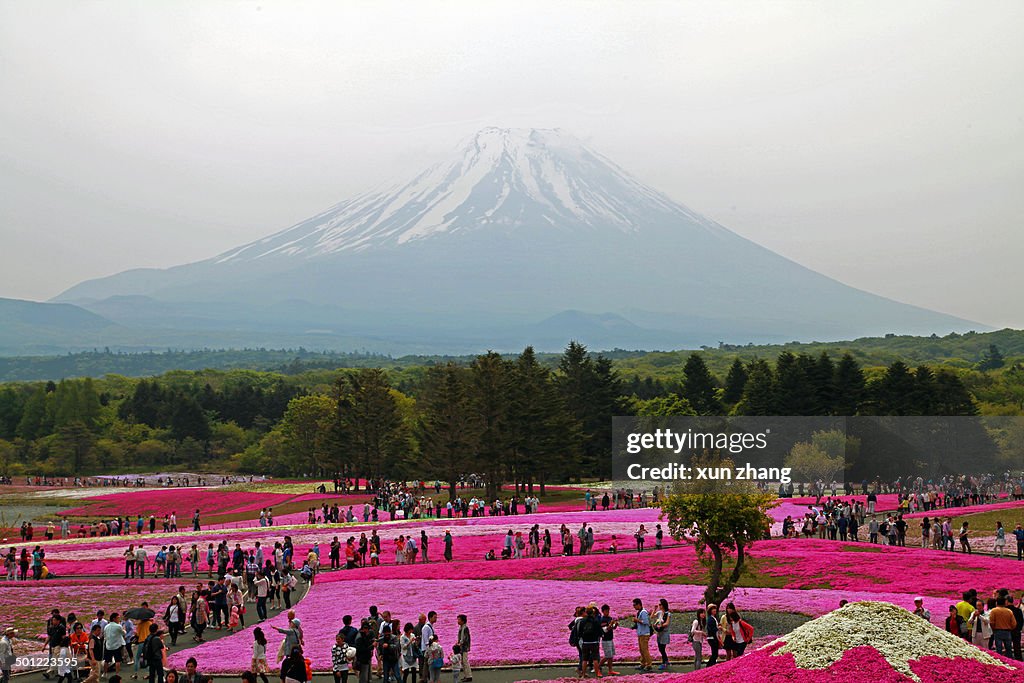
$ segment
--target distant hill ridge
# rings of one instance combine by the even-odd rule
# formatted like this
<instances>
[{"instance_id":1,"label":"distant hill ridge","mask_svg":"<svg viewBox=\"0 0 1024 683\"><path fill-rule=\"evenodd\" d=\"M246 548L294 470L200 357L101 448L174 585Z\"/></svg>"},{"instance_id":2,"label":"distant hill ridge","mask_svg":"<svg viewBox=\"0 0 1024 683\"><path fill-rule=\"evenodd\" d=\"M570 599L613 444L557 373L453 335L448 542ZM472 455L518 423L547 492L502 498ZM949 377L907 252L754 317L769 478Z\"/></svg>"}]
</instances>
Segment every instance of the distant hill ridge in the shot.
<instances>
[{"instance_id":1,"label":"distant hill ridge","mask_svg":"<svg viewBox=\"0 0 1024 683\"><path fill-rule=\"evenodd\" d=\"M30 381L116 374L135 377L157 375L173 370L236 369L282 372L292 374L309 370L345 367L413 367L453 361L468 363L472 355L409 355L398 357L368 352L336 353L300 349L217 349L132 353L99 350L61 355L0 357L0 382ZM722 376L732 359L775 358L781 351L817 355L825 351L836 358L849 351L864 366L883 366L899 359L911 365L928 364L970 368L982 360L993 343L1005 357L1007 364L1024 361L1024 330L1006 329L987 333L950 334L943 337L923 337L905 336L871 337L839 342L792 343L780 345L736 346L699 350L716 373ZM666 376L678 375L691 350L657 352L617 349L591 349L612 359L619 370L628 375L641 369ZM552 366L557 361L558 354L537 354L542 362Z\"/></svg>"}]
</instances>

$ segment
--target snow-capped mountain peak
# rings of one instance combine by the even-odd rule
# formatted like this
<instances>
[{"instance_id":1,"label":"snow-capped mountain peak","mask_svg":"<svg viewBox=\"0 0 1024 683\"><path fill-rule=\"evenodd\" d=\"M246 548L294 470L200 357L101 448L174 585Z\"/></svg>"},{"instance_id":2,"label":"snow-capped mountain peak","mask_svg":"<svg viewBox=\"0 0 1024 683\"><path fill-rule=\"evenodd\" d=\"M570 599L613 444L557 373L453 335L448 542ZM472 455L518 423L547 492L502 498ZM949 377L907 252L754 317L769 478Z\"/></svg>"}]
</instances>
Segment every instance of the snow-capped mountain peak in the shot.
<instances>
[{"instance_id":1,"label":"snow-capped mountain peak","mask_svg":"<svg viewBox=\"0 0 1024 683\"><path fill-rule=\"evenodd\" d=\"M516 129L491 127L482 129L461 146L452 157L427 169L409 182L381 191L368 192L339 203L322 213L275 234L216 257L215 262L246 261L274 256L313 257L328 254L397 246L423 239L483 229L494 229L509 232L526 228L562 231L635 233L652 224L683 216L714 230L719 227L639 182L574 137L557 129Z\"/></svg>"}]
</instances>

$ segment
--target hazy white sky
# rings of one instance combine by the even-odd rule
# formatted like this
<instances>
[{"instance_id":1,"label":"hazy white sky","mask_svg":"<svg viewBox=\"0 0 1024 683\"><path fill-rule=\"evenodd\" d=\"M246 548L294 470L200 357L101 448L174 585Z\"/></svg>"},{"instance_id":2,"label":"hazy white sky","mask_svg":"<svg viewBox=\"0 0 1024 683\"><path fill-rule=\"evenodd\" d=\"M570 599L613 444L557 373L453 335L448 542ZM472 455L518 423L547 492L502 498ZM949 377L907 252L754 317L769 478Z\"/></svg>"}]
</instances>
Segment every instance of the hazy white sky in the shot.
<instances>
[{"instance_id":1,"label":"hazy white sky","mask_svg":"<svg viewBox=\"0 0 1024 683\"><path fill-rule=\"evenodd\" d=\"M868 2L403 2L198 1L54 2L0 0L0 296L43 300L82 280L140 266L170 266L207 257L285 227L378 182L402 179L449 151L457 141L486 125L565 128L654 187L735 231L829 276L873 292L994 325L1024 326L1024 225L1024 3Z\"/></svg>"}]
</instances>

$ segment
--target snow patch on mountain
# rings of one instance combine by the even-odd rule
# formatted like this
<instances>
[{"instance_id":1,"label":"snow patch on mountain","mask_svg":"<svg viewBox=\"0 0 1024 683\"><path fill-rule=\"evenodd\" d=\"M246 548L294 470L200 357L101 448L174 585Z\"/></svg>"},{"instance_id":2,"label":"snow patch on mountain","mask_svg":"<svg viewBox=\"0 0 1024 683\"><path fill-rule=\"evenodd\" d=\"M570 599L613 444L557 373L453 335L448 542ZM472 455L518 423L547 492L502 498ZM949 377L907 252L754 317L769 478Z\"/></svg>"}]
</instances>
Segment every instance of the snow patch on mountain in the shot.
<instances>
[{"instance_id":1,"label":"snow patch on mountain","mask_svg":"<svg viewBox=\"0 0 1024 683\"><path fill-rule=\"evenodd\" d=\"M539 228L575 231L585 236L608 231L630 234L685 218L712 232L724 232L723 228L639 182L609 160L592 151L575 138L559 130L488 128L479 131L449 160L429 168L409 182L384 191L369 192L344 201L322 213L268 237L230 251L211 260L220 263L257 260L275 256L315 257L329 254L397 246L428 238L500 226L504 230Z\"/></svg>"}]
</instances>

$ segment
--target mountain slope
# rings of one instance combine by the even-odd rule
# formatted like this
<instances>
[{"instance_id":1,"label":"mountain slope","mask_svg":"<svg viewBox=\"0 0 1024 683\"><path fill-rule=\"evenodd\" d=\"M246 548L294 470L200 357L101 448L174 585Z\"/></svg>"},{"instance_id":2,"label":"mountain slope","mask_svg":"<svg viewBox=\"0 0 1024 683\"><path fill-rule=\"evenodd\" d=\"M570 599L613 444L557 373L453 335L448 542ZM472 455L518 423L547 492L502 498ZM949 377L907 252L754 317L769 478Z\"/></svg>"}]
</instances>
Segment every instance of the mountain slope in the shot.
<instances>
[{"instance_id":1,"label":"mountain slope","mask_svg":"<svg viewBox=\"0 0 1024 683\"><path fill-rule=\"evenodd\" d=\"M0 298L0 354L8 354L50 352L78 344L83 340L93 341L104 332L116 327L111 321L74 305L59 303L43 303L16 299Z\"/></svg>"},{"instance_id":2,"label":"mountain slope","mask_svg":"<svg viewBox=\"0 0 1024 683\"><path fill-rule=\"evenodd\" d=\"M300 329L313 325L343 334L424 337L443 345L478 341L484 347L519 338L534 325L566 311L619 315L629 324L600 329L605 344L621 337L624 345L663 348L705 343L845 338L893 332L925 334L985 328L973 323L872 295L825 277L745 239L637 181L620 168L561 131L483 129L452 157L393 189L361 194L280 232L200 262L163 270L137 270L79 284L56 299L100 307L110 297L136 295L184 308L182 320L210 315L203 307L280 308L274 322L283 328ZM131 307L123 307L117 322L135 324ZM558 328L557 333L573 337L573 330Z\"/></svg>"}]
</instances>

